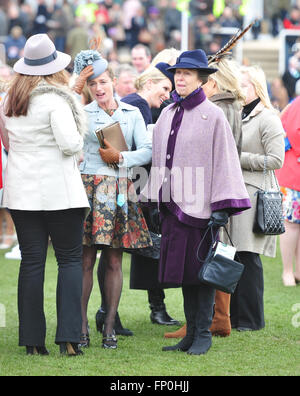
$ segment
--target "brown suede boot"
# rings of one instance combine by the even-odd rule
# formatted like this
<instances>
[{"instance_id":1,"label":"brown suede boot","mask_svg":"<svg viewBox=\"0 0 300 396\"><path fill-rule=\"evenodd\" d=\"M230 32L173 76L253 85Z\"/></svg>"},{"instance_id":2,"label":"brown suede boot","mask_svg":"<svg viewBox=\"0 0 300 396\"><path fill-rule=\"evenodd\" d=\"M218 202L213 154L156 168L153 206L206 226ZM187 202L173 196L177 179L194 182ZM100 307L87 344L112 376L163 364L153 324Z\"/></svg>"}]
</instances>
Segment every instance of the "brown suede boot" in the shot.
<instances>
[{"instance_id":1,"label":"brown suede boot","mask_svg":"<svg viewBox=\"0 0 300 396\"><path fill-rule=\"evenodd\" d=\"M231 330L230 313L229 315L230 307L230 301L231 295L220 291L216 289L215 302L215 310L212 325L210 331L215 336L227 337L231 334Z\"/></svg>"},{"instance_id":2,"label":"brown suede boot","mask_svg":"<svg viewBox=\"0 0 300 396\"><path fill-rule=\"evenodd\" d=\"M164 336L166 338L184 338L186 335L186 328L187 328L186 324L178 330L174 332L165 333Z\"/></svg>"}]
</instances>

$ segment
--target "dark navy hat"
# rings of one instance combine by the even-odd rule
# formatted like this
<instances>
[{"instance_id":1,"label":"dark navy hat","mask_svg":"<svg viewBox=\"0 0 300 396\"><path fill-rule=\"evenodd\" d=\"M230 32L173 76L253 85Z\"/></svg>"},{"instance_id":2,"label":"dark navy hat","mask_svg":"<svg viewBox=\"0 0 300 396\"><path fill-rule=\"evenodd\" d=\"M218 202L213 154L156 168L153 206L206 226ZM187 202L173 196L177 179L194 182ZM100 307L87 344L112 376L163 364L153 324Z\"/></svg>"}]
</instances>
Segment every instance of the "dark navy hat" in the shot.
<instances>
[{"instance_id":1,"label":"dark navy hat","mask_svg":"<svg viewBox=\"0 0 300 396\"><path fill-rule=\"evenodd\" d=\"M174 75L175 74L170 71L169 72L170 65L167 63L163 62L160 62L154 66L161 71L172 83L172 87L173 91L175 88Z\"/></svg>"},{"instance_id":2,"label":"dark navy hat","mask_svg":"<svg viewBox=\"0 0 300 396\"><path fill-rule=\"evenodd\" d=\"M187 51L183 52L177 59L175 65L168 68L168 70L174 73L176 69L180 68L181 69L196 69L206 74L211 74L217 72L218 70L214 68L209 68L208 63L207 57L204 51L200 49L196 49L198 50Z\"/></svg>"}]
</instances>

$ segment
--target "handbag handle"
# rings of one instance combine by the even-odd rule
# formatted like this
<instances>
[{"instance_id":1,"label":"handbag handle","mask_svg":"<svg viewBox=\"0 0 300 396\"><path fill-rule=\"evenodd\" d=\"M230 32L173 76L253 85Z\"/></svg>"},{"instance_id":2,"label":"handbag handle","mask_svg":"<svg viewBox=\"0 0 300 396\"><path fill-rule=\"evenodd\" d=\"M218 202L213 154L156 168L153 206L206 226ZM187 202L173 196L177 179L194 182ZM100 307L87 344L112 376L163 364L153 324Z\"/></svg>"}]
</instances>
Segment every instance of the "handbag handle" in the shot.
<instances>
[{"instance_id":1,"label":"handbag handle","mask_svg":"<svg viewBox=\"0 0 300 396\"><path fill-rule=\"evenodd\" d=\"M214 250L214 246L217 241L217 234L215 238L214 239L213 230L213 226L209 226L206 231L198 246L197 251L197 260L202 263L206 262L207 259L210 258ZM211 231L211 238L212 242L209 249L208 253L204 261L199 258L199 254L201 246L202 246L203 242L206 237L209 230ZM225 226L221 226L224 228L227 235L232 246L234 246L227 229Z\"/></svg>"},{"instance_id":2,"label":"handbag handle","mask_svg":"<svg viewBox=\"0 0 300 396\"><path fill-rule=\"evenodd\" d=\"M268 160L266 154L264 157L264 167L263 171L264 175L264 186L263 191L266 191L266 187L267 173L267 162ZM273 173L278 191L280 191L280 188L277 180L276 175L275 175L273 170L270 171ZM273 178L271 173L271 189L273 189Z\"/></svg>"}]
</instances>

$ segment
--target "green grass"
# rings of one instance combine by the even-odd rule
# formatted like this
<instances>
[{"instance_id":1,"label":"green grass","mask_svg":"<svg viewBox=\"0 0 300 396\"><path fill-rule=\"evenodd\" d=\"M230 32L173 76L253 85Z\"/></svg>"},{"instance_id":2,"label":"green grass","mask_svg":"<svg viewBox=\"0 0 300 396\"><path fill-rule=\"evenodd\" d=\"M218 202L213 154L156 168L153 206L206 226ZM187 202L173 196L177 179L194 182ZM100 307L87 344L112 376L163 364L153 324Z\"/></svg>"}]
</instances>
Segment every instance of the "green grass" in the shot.
<instances>
[{"instance_id":1,"label":"green grass","mask_svg":"<svg viewBox=\"0 0 300 396\"><path fill-rule=\"evenodd\" d=\"M292 309L295 304L300 304L300 287L292 288L283 287L281 281L281 261L279 253L276 259L264 259L265 283L265 307L266 327L263 331L239 333L234 330L229 338L214 338L212 347L208 354L203 356L190 356L181 352L162 352L161 347L175 342L163 338L164 332L171 328L150 324L146 291L129 290L129 260L126 254L124 261L124 287L119 311L124 325L134 332L134 337L119 337L118 350L102 350L100 335L96 332L94 316L100 302L98 286L95 278L95 283L89 306L89 321L91 329L91 346L82 357L75 358L61 357L54 342L56 326L55 296L57 269L52 247L50 248L47 263L45 289L45 308L47 320L47 346L50 352L50 357L34 356L29 357L25 355L25 348L18 347L18 322L16 298L18 270L19 264L17 260L4 260L4 252L0 252L0 303L6 307L6 327L0 328L0 376L33 376L37 375L48 376L84 376L88 375L111 376L255 376L300 376L300 328L292 324L293 315L295 324L300 326L300 319ZM181 289L171 289L166 291L166 305L171 316L184 322Z\"/></svg>"}]
</instances>

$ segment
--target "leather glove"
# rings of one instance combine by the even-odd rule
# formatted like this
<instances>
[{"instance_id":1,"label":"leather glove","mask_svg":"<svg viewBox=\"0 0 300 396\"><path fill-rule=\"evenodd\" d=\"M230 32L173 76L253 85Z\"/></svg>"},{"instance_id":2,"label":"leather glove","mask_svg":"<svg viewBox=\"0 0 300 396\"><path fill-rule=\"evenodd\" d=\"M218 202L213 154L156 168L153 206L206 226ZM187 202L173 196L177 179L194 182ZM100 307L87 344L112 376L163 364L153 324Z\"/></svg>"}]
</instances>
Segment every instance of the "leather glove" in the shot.
<instances>
[{"instance_id":1,"label":"leather glove","mask_svg":"<svg viewBox=\"0 0 300 396\"><path fill-rule=\"evenodd\" d=\"M157 234L161 234L160 221L159 213L158 209L154 209L150 208L148 213L149 219L149 230Z\"/></svg>"},{"instance_id":2,"label":"leather glove","mask_svg":"<svg viewBox=\"0 0 300 396\"><path fill-rule=\"evenodd\" d=\"M93 66L91 65L89 65L82 70L76 80L73 89L76 93L80 95L81 94L85 84L86 83L88 78L93 75L94 71Z\"/></svg>"},{"instance_id":3,"label":"leather glove","mask_svg":"<svg viewBox=\"0 0 300 396\"><path fill-rule=\"evenodd\" d=\"M226 225L229 217L228 212L224 211L218 211L212 212L208 225L210 228L210 226L218 228Z\"/></svg>"},{"instance_id":4,"label":"leather glove","mask_svg":"<svg viewBox=\"0 0 300 396\"><path fill-rule=\"evenodd\" d=\"M119 163L120 155L120 151L119 151L112 146L105 138L104 140L105 148L101 148L99 149L100 155L103 161L108 164L117 164Z\"/></svg>"}]
</instances>

